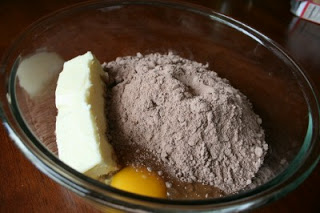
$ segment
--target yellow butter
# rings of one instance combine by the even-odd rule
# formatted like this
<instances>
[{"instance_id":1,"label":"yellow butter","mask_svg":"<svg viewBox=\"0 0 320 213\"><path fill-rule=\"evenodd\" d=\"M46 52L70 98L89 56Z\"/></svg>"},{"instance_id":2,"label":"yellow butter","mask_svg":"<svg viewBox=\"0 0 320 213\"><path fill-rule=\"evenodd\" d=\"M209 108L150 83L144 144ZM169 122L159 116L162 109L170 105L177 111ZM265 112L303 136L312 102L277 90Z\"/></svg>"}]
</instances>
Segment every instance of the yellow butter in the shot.
<instances>
[{"instance_id":1,"label":"yellow butter","mask_svg":"<svg viewBox=\"0 0 320 213\"><path fill-rule=\"evenodd\" d=\"M103 175L105 175L118 169L116 164L114 151L107 139L106 134L106 129L107 125L105 116L104 99L105 85L102 79L103 71L99 62L90 51L85 54L74 58L64 63L63 70L60 74L57 84L56 93L56 106L58 110L56 121L56 134L59 158L65 163L74 169L91 177L96 179Z\"/></svg>"}]
</instances>

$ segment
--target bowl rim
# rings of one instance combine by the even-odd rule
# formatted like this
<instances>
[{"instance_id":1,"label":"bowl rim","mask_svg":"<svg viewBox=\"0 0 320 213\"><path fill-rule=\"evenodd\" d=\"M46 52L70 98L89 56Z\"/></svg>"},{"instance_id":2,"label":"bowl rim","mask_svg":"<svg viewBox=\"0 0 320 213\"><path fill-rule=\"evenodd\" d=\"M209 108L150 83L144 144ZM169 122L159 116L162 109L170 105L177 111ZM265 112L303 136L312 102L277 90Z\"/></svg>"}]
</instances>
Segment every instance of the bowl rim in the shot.
<instances>
[{"instance_id":1,"label":"bowl rim","mask_svg":"<svg viewBox=\"0 0 320 213\"><path fill-rule=\"evenodd\" d=\"M170 200L147 197L126 192L108 186L90 178L72 169L61 161L41 144L28 128L19 110L15 95L15 79L16 69L11 69L7 90L11 100L8 104L14 119L10 119L4 110L2 102L0 107L1 117L10 137L14 140L16 144L27 157L40 170L60 184L83 196L85 196L102 204L107 204L121 209L123 204L127 205L130 208L139 208L148 210L145 205L165 205L168 209L202 207L202 210L213 208L219 209L226 208L226 203L229 210L233 210L241 205L243 209L252 208L279 198L295 188L312 172L320 158L319 154L315 159L313 159L308 168L302 168L304 163L308 160L306 154L309 150L311 143L315 143L319 138L319 103L317 91L307 75L297 63L275 42L261 33L245 24L227 16L198 5L178 1L158 0L150 0L146 1L138 0L129 1L125 0L111 1L94 1L76 4L69 7L58 10L40 19L28 27L13 43L10 49L5 52L1 65L0 73L2 77L5 72L9 58L13 56L15 51L19 45L27 36L39 27L63 17L89 8L94 9L105 7L129 5L144 5L170 8L182 10L201 15L228 26L245 34L264 46L269 44L271 49L288 62L294 68L299 81L310 94L304 94L312 103L307 102L309 110L309 122L305 139L303 144L298 154L285 170L268 182L254 189L220 198L201 200ZM299 175L295 174L302 169L304 171ZM19 124L17 128L14 127L13 123ZM13 67L17 66L18 59Z\"/></svg>"}]
</instances>

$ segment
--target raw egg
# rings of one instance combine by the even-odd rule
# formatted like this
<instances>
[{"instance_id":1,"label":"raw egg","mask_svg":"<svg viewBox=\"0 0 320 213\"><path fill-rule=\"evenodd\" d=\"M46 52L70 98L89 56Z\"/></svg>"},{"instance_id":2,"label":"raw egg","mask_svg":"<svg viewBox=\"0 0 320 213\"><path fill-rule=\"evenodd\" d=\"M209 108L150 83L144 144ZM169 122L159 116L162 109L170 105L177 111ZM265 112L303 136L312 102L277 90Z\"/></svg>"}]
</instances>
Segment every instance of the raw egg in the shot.
<instances>
[{"instance_id":1,"label":"raw egg","mask_svg":"<svg viewBox=\"0 0 320 213\"><path fill-rule=\"evenodd\" d=\"M160 198L166 198L166 188L165 184L163 180L156 172L150 171L143 167L135 167L129 166L124 168L114 175L111 180L111 186L115 187L115 188L134 193L141 195Z\"/></svg>"}]
</instances>

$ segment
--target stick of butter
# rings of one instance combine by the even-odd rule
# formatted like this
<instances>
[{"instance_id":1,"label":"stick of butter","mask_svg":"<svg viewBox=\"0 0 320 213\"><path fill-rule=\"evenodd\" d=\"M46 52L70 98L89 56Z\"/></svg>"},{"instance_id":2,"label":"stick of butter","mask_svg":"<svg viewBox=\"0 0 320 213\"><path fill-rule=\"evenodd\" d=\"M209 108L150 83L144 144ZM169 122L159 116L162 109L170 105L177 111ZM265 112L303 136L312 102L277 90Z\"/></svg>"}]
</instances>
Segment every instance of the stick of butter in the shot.
<instances>
[{"instance_id":1,"label":"stick of butter","mask_svg":"<svg viewBox=\"0 0 320 213\"><path fill-rule=\"evenodd\" d=\"M59 158L65 163L74 169L91 177L97 179L103 175L106 175L117 170L118 168L116 163L114 151L107 139L106 134L107 125L105 116L104 99L105 84L102 79L103 71L99 62L90 51L85 54L74 58L64 63L63 70L59 76L55 95L56 99L56 106L58 110L56 121L56 134Z\"/></svg>"}]
</instances>

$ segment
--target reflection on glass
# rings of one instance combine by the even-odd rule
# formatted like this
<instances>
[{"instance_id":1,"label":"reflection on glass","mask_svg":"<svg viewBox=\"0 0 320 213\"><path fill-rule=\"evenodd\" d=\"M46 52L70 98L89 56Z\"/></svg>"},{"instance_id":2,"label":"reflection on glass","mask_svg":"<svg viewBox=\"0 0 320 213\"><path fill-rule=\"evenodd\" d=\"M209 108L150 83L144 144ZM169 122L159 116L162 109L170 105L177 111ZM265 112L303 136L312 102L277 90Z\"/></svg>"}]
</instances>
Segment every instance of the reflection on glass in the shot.
<instances>
[{"instance_id":1,"label":"reflection on glass","mask_svg":"<svg viewBox=\"0 0 320 213\"><path fill-rule=\"evenodd\" d=\"M28 94L32 98L40 95L45 91L48 84L62 69L64 61L58 54L51 52L39 52L34 54L23 59L20 64L17 71L17 75L19 80L20 85Z\"/></svg>"}]
</instances>

